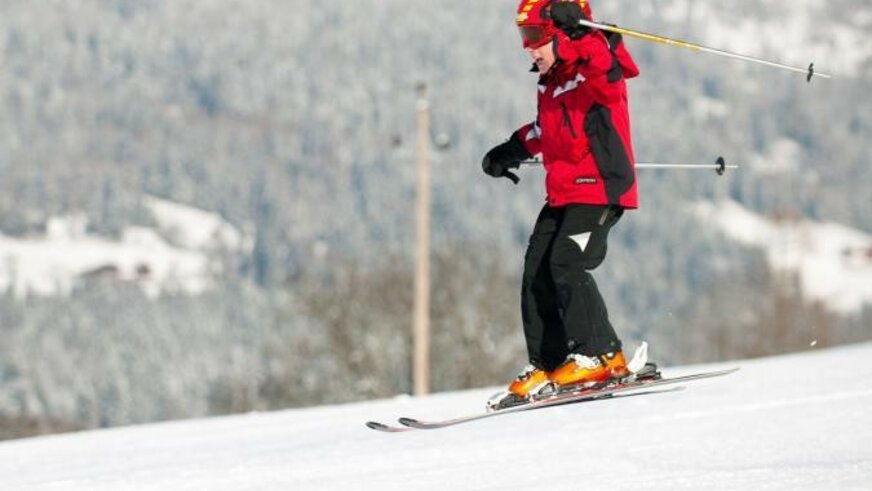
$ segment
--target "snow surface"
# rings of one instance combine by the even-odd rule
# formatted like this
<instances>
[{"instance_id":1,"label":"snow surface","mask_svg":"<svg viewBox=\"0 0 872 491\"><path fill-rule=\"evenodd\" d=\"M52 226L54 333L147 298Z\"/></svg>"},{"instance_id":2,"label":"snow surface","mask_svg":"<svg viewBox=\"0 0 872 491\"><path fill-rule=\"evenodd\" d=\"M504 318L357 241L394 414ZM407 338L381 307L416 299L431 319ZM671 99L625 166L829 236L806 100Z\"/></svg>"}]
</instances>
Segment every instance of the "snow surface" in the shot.
<instances>
[{"instance_id":1,"label":"snow surface","mask_svg":"<svg viewBox=\"0 0 872 491\"><path fill-rule=\"evenodd\" d=\"M793 219L773 220L757 214L730 200L717 203L704 202L696 205L696 212L706 223L715 225L728 236L744 244L764 248L770 265L777 271L792 272L798 274L803 293L812 299L821 301L829 308L841 314L855 314L860 312L866 304L872 304L872 236L837 223L816 222L808 219Z\"/></svg>"},{"instance_id":2,"label":"snow surface","mask_svg":"<svg viewBox=\"0 0 872 491\"><path fill-rule=\"evenodd\" d=\"M398 416L441 418L480 410L491 389L318 408L135 427L0 443L0 490L213 490L503 490L507 489L720 490L872 490L872 386L872 343L761 360L663 370L666 376L739 365L743 370L727 377L688 383L685 391L608 400L514 414L441 430L386 435L365 428L364 422L371 419L388 422Z\"/></svg>"}]
</instances>

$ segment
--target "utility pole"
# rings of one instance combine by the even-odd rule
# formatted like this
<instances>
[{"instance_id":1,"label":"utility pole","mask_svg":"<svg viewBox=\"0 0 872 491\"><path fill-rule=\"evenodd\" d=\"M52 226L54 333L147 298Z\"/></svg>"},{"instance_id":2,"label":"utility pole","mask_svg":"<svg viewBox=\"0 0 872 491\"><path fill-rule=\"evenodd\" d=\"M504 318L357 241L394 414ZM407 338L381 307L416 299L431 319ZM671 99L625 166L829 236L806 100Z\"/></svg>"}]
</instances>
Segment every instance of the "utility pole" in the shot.
<instances>
[{"instance_id":1,"label":"utility pole","mask_svg":"<svg viewBox=\"0 0 872 491\"><path fill-rule=\"evenodd\" d=\"M417 170L418 174L417 207L417 246L413 330L414 344L413 375L414 395L419 396L428 394L430 390L430 329L429 325L430 303L430 276L429 267L430 245L430 176L429 153L429 104L427 98L427 85L422 82L415 87L418 95L417 108L418 152Z\"/></svg>"}]
</instances>

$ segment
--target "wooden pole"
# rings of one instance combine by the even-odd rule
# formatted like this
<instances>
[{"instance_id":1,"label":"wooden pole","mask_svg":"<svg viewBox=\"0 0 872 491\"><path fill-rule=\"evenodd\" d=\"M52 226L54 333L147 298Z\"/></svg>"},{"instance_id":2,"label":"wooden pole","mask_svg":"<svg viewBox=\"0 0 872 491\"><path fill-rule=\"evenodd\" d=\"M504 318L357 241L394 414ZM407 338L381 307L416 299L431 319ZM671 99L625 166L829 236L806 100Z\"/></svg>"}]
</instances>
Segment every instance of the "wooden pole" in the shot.
<instances>
[{"instance_id":1,"label":"wooden pole","mask_svg":"<svg viewBox=\"0 0 872 491\"><path fill-rule=\"evenodd\" d=\"M420 83L417 87L418 96L417 109L418 148L417 233L417 245L413 331L414 339L413 382L415 396L427 395L430 390L430 331L429 324L430 302L430 274L429 269L430 235L430 177L429 154L429 107L426 84Z\"/></svg>"}]
</instances>

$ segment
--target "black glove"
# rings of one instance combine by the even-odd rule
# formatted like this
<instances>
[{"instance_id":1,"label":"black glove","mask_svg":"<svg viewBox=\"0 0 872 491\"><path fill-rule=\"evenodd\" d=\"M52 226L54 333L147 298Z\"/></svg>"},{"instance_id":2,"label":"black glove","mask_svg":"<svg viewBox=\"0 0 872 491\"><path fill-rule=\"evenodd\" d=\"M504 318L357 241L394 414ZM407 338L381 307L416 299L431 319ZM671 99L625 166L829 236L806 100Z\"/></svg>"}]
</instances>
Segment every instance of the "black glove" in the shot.
<instances>
[{"instance_id":1,"label":"black glove","mask_svg":"<svg viewBox=\"0 0 872 491\"><path fill-rule=\"evenodd\" d=\"M551 15L554 25L568 36L571 40L576 40L581 38L591 30L590 28L579 24L579 20L590 20L584 13L580 4L575 1L553 1L551 8Z\"/></svg>"},{"instance_id":2,"label":"black glove","mask_svg":"<svg viewBox=\"0 0 872 491\"><path fill-rule=\"evenodd\" d=\"M486 174L496 178L505 177L509 178L517 185L520 181L519 177L508 169L519 169L521 161L532 157L521 142L517 131L515 132L509 140L491 149L484 157L482 163L482 169Z\"/></svg>"}]
</instances>

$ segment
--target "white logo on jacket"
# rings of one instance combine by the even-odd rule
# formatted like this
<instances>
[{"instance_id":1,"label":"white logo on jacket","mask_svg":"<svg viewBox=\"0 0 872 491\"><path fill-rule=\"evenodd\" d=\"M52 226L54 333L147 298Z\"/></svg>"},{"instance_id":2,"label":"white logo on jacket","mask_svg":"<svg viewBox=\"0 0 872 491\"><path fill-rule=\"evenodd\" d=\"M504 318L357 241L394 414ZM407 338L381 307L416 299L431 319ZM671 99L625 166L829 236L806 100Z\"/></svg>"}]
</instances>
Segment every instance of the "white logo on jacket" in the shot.
<instances>
[{"instance_id":1,"label":"white logo on jacket","mask_svg":"<svg viewBox=\"0 0 872 491\"><path fill-rule=\"evenodd\" d=\"M578 86L586 80L582 74L578 73L575 79L569 81L561 87L559 87L554 90L553 97L556 98L561 95L565 93L569 92L578 88Z\"/></svg>"}]
</instances>

